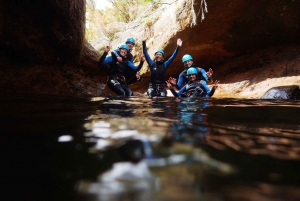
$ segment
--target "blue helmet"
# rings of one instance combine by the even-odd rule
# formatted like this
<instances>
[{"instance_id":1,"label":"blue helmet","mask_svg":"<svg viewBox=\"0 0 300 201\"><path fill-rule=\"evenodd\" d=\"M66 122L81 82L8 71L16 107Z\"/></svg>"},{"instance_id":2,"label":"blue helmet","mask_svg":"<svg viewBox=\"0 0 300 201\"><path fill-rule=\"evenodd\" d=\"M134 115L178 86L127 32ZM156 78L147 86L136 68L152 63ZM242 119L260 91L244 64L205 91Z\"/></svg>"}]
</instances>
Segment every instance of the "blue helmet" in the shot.
<instances>
[{"instance_id":1,"label":"blue helmet","mask_svg":"<svg viewBox=\"0 0 300 201\"><path fill-rule=\"evenodd\" d=\"M135 44L135 42L134 38L130 37L131 38L127 38L126 43L131 43Z\"/></svg>"},{"instance_id":2,"label":"blue helmet","mask_svg":"<svg viewBox=\"0 0 300 201\"><path fill-rule=\"evenodd\" d=\"M182 61L183 63L189 60L193 60L192 56L188 54L187 54L182 57Z\"/></svg>"},{"instance_id":3,"label":"blue helmet","mask_svg":"<svg viewBox=\"0 0 300 201\"><path fill-rule=\"evenodd\" d=\"M158 49L155 53L154 55L159 52L160 53L164 56L164 51L162 49Z\"/></svg>"},{"instance_id":4,"label":"blue helmet","mask_svg":"<svg viewBox=\"0 0 300 201\"><path fill-rule=\"evenodd\" d=\"M190 67L187 71L187 75L196 74L198 74L197 69L192 67L191 69Z\"/></svg>"},{"instance_id":5,"label":"blue helmet","mask_svg":"<svg viewBox=\"0 0 300 201\"><path fill-rule=\"evenodd\" d=\"M121 49L127 49L125 50L129 51L129 46L125 44L123 44L118 48Z\"/></svg>"}]
</instances>

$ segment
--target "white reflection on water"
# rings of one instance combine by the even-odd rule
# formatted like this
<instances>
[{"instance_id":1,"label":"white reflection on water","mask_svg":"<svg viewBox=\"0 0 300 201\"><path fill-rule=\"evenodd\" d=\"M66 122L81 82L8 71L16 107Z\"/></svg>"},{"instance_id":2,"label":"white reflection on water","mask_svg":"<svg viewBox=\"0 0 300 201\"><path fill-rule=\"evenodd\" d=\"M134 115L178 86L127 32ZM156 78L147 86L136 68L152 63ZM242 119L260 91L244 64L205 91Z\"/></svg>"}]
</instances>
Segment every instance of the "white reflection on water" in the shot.
<instances>
[{"instance_id":1,"label":"white reflection on water","mask_svg":"<svg viewBox=\"0 0 300 201\"><path fill-rule=\"evenodd\" d=\"M150 198L154 192L158 191L160 186L160 180L153 174L151 172L148 167L144 162L140 162L136 164L128 162L120 162L114 164L111 170L99 175L98 182L90 183L92 182L83 181L79 182L77 188L80 193L86 193L96 195L97 200L119 200L121 196L123 199L130 198L134 200L150 200ZM132 193L134 193L134 199L132 197Z\"/></svg>"},{"instance_id":2,"label":"white reflection on water","mask_svg":"<svg viewBox=\"0 0 300 201\"><path fill-rule=\"evenodd\" d=\"M70 135L62 135L64 136L60 136L58 139L58 142L69 142L73 140L73 137Z\"/></svg>"}]
</instances>

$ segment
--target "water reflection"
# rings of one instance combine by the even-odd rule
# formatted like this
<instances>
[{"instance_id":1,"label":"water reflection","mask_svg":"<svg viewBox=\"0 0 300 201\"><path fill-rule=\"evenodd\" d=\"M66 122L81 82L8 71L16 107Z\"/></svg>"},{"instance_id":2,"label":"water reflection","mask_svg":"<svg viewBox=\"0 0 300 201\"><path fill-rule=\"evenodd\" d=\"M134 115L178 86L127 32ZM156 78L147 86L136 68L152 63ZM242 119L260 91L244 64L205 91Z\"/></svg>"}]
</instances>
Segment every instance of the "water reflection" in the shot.
<instances>
[{"instance_id":1,"label":"water reflection","mask_svg":"<svg viewBox=\"0 0 300 201\"><path fill-rule=\"evenodd\" d=\"M112 97L108 98L96 97L18 96L20 97L9 96L0 98L0 121L1 130L0 139L5 187L12 189L10 196L19 198L10 200L65 200L218 200L299 200L300 170L300 112L299 101L271 100L261 100L213 99L209 100L189 99L132 97L128 98Z\"/></svg>"}]
</instances>

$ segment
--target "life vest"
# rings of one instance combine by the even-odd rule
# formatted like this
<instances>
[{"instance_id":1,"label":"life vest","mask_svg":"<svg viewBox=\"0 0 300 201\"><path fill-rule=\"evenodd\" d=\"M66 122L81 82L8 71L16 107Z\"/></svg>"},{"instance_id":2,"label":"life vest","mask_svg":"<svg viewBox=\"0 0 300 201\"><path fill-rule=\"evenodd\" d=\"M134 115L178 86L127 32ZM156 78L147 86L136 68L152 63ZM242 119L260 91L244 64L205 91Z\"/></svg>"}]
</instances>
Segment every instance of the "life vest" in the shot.
<instances>
[{"instance_id":1,"label":"life vest","mask_svg":"<svg viewBox=\"0 0 300 201\"><path fill-rule=\"evenodd\" d=\"M156 84L164 83L164 80L166 69L164 65L164 62L159 61L161 62L156 61L152 67L150 67L150 82Z\"/></svg>"},{"instance_id":2,"label":"life vest","mask_svg":"<svg viewBox=\"0 0 300 201\"><path fill-rule=\"evenodd\" d=\"M137 72L137 71L133 69L129 66L128 65L125 73L126 79L132 79L132 77L136 77L135 76ZM127 55L127 60L130 61L132 60L133 62L133 56L129 51Z\"/></svg>"},{"instance_id":3,"label":"life vest","mask_svg":"<svg viewBox=\"0 0 300 201\"><path fill-rule=\"evenodd\" d=\"M186 91L180 96L188 97L192 96L196 97L203 96L205 95L205 91L201 84L202 81L203 83L203 80L199 81L201 82L196 81L192 82L188 82L185 87L186 87Z\"/></svg>"},{"instance_id":4,"label":"life vest","mask_svg":"<svg viewBox=\"0 0 300 201\"><path fill-rule=\"evenodd\" d=\"M124 76L125 78L125 74L127 69L128 63L128 59L126 57L122 57L122 62L120 62L116 59L115 55L112 54L112 61L110 65L109 74L111 76L121 76L119 77Z\"/></svg>"}]
</instances>

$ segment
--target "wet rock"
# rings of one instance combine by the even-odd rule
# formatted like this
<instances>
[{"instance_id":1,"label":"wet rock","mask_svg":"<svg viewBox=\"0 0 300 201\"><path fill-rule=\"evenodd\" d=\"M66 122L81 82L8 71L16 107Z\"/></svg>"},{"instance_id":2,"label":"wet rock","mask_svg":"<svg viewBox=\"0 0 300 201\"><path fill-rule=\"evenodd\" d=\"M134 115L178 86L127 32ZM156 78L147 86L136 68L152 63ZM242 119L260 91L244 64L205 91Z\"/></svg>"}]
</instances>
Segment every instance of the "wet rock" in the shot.
<instances>
[{"instance_id":1,"label":"wet rock","mask_svg":"<svg viewBox=\"0 0 300 201\"><path fill-rule=\"evenodd\" d=\"M268 90L261 98L262 99L295 99L299 100L300 98L300 93L299 86L297 85L293 85L289 86L284 86L274 87Z\"/></svg>"}]
</instances>

